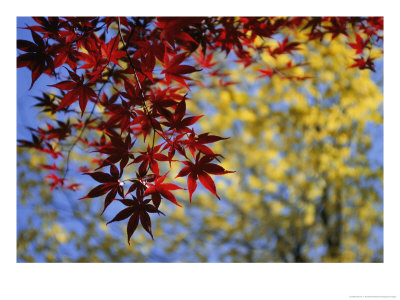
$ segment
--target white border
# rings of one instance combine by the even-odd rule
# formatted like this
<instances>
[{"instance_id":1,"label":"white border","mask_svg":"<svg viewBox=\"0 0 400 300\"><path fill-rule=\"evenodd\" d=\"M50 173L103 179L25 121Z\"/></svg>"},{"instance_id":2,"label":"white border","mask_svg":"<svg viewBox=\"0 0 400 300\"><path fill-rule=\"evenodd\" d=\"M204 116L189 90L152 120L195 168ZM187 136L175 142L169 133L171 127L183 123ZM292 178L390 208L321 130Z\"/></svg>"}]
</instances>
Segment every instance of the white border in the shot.
<instances>
[{"instance_id":1,"label":"white border","mask_svg":"<svg viewBox=\"0 0 400 300\"><path fill-rule=\"evenodd\" d=\"M3 164L1 169L2 211L0 219L1 225L1 289L2 299L114 299L122 298L165 299L287 299L352 299L348 296L400 296L398 285L399 247L398 239L399 217L398 177L399 163L399 93L397 89L400 70L398 53L400 48L398 28L400 29L395 1L278 1L224 1L206 0L196 1L146 1L146 6L137 1L74 1L60 2L54 1L18 1L5 8L3 2L1 46L3 67L1 74L2 97L1 102L1 156ZM384 102L384 207L385 211L384 236L384 264L16 264L16 205L15 201L16 157L15 149L16 141L16 107L15 32L16 16L47 15L76 15L77 11L81 15L236 15L342 15L385 15L385 50L384 67L385 71Z\"/></svg>"}]
</instances>

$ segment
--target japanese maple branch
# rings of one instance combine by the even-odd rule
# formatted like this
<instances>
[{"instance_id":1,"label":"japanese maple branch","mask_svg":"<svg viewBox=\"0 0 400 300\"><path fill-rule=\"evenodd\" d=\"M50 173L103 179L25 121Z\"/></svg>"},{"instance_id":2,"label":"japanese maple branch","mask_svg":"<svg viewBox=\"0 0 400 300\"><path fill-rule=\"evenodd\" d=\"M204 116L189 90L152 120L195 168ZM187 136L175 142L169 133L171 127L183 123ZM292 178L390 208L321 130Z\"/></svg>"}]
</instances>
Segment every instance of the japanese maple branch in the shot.
<instances>
[{"instance_id":1,"label":"japanese maple branch","mask_svg":"<svg viewBox=\"0 0 400 300\"><path fill-rule=\"evenodd\" d=\"M127 58L128 58L130 65L133 70L135 78L138 83L138 84L140 91L140 95L142 99L143 105L145 112L149 119L151 124L154 131L153 139L153 143L152 150L154 147L155 137L155 133L156 133L166 141L169 145L173 147L173 144L168 137L164 135L164 134L161 130L161 132L156 129L151 117L149 110L145 101L145 98L142 86L137 75L136 68L135 68L131 59L128 51L127 46L122 35L120 23L120 19L118 16L118 29L121 40L124 46L124 49L126 53ZM129 36L128 41L130 37L131 36Z\"/></svg>"},{"instance_id":2,"label":"japanese maple branch","mask_svg":"<svg viewBox=\"0 0 400 300\"><path fill-rule=\"evenodd\" d=\"M121 30L120 17L116 17L118 18L118 31L122 42L130 65L132 69L140 91L140 95L142 99L143 105L145 112L149 119L153 129L153 133L152 150L154 149L155 139L156 129L151 116L145 100L144 92L136 71L136 70L131 59L129 55L128 49L123 37L122 34Z\"/></svg>"}]
</instances>

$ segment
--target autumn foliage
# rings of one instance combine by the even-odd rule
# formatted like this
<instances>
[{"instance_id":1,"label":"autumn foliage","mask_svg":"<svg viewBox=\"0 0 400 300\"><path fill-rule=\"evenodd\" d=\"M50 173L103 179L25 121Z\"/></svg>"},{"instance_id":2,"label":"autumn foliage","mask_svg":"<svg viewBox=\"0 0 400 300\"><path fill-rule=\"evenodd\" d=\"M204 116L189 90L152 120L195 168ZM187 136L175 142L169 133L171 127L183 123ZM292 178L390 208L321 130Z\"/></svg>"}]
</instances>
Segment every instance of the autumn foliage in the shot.
<instances>
[{"instance_id":1,"label":"autumn foliage","mask_svg":"<svg viewBox=\"0 0 400 300\"><path fill-rule=\"evenodd\" d=\"M58 93L43 92L43 97L36 98L44 116L49 118L45 126L35 129L31 128L32 141L19 140L19 146L34 148L49 155L55 161L41 166L51 173L45 177L50 181L50 189L61 188L77 190L79 185L68 178L71 151L78 144L87 151L99 154L101 158L93 158L94 170L81 165L81 174L90 176L97 183L82 199L105 196L103 211L115 200L127 206L108 223L127 219L127 236L128 242L140 223L153 239L150 214L163 214L159 209L161 201L168 200L179 207L174 190L186 189L190 201L199 184L220 199L212 175L225 175L234 171L225 170L220 164L224 157L210 149L212 144L227 139L208 132L200 132L195 123L208 115L193 115L188 112L186 103L190 101L191 88L207 86L202 82L192 79L194 73L207 71L206 75L219 78L219 85L224 86L236 84L225 80L226 74L219 73L218 62L213 57L215 53L233 54L237 57L236 62L246 67L257 61L259 54L266 53L274 59L280 55L287 54L294 58L283 67L278 68L267 65L259 71L259 78L276 76L299 81L310 79L308 75L301 76L293 74L290 70L306 65L308 61L300 61L295 52L303 45L285 35L287 29L306 32L309 40L321 40L328 35L333 39L342 36L347 37L349 46L355 50L354 62L347 67L375 70L374 61L367 50L382 39L383 18L341 17L244 18L240 17L162 17L158 18L148 17L33 17L37 25L24 27L31 32L32 41L17 40L18 53L17 68L26 67L31 70L31 89L39 77L48 75L58 82L49 86ZM183 187L169 181L167 175L172 164L179 164L180 168L176 177L186 177L187 186ZM277 40L277 48L255 46L254 42L257 38ZM63 152L54 145L65 146Z\"/></svg>"}]
</instances>

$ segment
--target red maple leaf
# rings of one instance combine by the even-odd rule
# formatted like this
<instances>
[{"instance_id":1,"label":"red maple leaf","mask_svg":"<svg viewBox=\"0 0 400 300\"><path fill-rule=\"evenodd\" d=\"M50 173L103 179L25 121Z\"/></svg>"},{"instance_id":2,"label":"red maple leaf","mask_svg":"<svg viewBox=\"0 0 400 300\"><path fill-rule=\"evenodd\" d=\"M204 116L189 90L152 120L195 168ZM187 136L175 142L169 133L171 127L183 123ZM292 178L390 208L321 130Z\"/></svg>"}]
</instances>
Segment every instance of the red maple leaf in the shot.
<instances>
[{"instance_id":1,"label":"red maple leaf","mask_svg":"<svg viewBox=\"0 0 400 300\"><path fill-rule=\"evenodd\" d=\"M162 29L160 36L161 39L165 39L172 46L174 46L174 41L177 40L185 42L190 42L198 44L190 35L183 30L188 27L192 25L198 24L202 22L202 18L198 17L199 18L187 17L158 17L156 23L155 23L158 27Z\"/></svg>"},{"instance_id":2,"label":"red maple leaf","mask_svg":"<svg viewBox=\"0 0 400 300\"><path fill-rule=\"evenodd\" d=\"M150 203L149 205L150 199L138 199L134 196L132 196L132 200L128 199L116 199L128 207L121 211L110 221L106 224L109 224L116 221L120 221L130 217L127 227L127 234L128 244L130 244L130 239L139 224L139 219L142 226L150 235L152 239L154 239L152 234L151 225L151 221L149 213L156 213L164 215L165 214L158 210L159 209Z\"/></svg>"},{"instance_id":3,"label":"red maple leaf","mask_svg":"<svg viewBox=\"0 0 400 300\"><path fill-rule=\"evenodd\" d=\"M356 62L347 68L353 68L357 67L362 70L363 69L369 69L373 71L373 72L377 71L375 69L373 58L372 60L370 57L365 60L365 59L361 57L362 58L355 58L354 61Z\"/></svg>"},{"instance_id":4,"label":"red maple leaf","mask_svg":"<svg viewBox=\"0 0 400 300\"><path fill-rule=\"evenodd\" d=\"M53 173L48 174L50 175L45 176L45 178L51 180L50 185L50 191L52 191L60 185L62 188L64 185L64 179L59 177Z\"/></svg>"},{"instance_id":5,"label":"red maple leaf","mask_svg":"<svg viewBox=\"0 0 400 300\"><path fill-rule=\"evenodd\" d=\"M222 28L217 29L218 33L217 37L214 43L214 47L219 47L226 52L226 57L230 52L234 47L240 51L243 49L242 42L245 37L244 33L239 28L239 24L235 22L235 18L230 17L226 17L221 19Z\"/></svg>"},{"instance_id":6,"label":"red maple leaf","mask_svg":"<svg viewBox=\"0 0 400 300\"><path fill-rule=\"evenodd\" d=\"M176 100L180 99L182 97L174 92L178 90L179 89L171 89L169 86L168 88L161 90L162 89L157 89L151 90L150 99L151 104L150 108L153 116L157 117L158 115L165 116L171 115L171 112L166 108L168 108L177 104Z\"/></svg>"},{"instance_id":7,"label":"red maple leaf","mask_svg":"<svg viewBox=\"0 0 400 300\"><path fill-rule=\"evenodd\" d=\"M274 74L274 70L269 67L268 66L265 70L263 69L258 69L257 71L261 73L262 74L257 77L259 78L266 77L270 77Z\"/></svg>"},{"instance_id":8,"label":"red maple leaf","mask_svg":"<svg viewBox=\"0 0 400 300\"><path fill-rule=\"evenodd\" d=\"M60 82L51 86L55 87L62 90L71 90L66 94L65 94L60 104L59 105L57 110L62 109L70 105L79 99L79 103L81 110L82 117L83 116L88 100L96 101L97 96L90 86L90 83L86 84L82 83L84 82L83 74L80 78L75 72L68 71L70 75L73 80L65 81Z\"/></svg>"},{"instance_id":9,"label":"red maple leaf","mask_svg":"<svg viewBox=\"0 0 400 300\"><path fill-rule=\"evenodd\" d=\"M170 139L171 138L167 138L167 142L163 148L162 150L169 149L168 154L168 158L171 166L172 159L174 156L176 151L178 151L182 156L187 157L186 154L185 149L183 145L185 141L181 139L186 135L184 134L180 134Z\"/></svg>"},{"instance_id":10,"label":"red maple leaf","mask_svg":"<svg viewBox=\"0 0 400 300\"><path fill-rule=\"evenodd\" d=\"M105 199L104 208L101 214L103 214L105 210L108 206L114 199L117 193L122 197L124 197L123 184L120 180L122 174L115 165L110 165L110 174L108 174L103 172L83 173L90 176L95 180L101 183L101 184L94 188L85 196L79 199L80 200L88 198L93 198L98 197L107 193L108 193Z\"/></svg>"},{"instance_id":11,"label":"red maple leaf","mask_svg":"<svg viewBox=\"0 0 400 300\"><path fill-rule=\"evenodd\" d=\"M40 26L31 26L30 29L34 30L34 31L43 33L45 35L42 37L46 38L48 37L55 38L59 38L60 34L59 33L61 29L63 21L61 23L58 17L48 17L48 20L44 17L32 17L32 19L36 21Z\"/></svg>"},{"instance_id":12,"label":"red maple leaf","mask_svg":"<svg viewBox=\"0 0 400 300\"><path fill-rule=\"evenodd\" d=\"M101 76L107 65L111 62L119 66L118 58L119 60L127 54L123 51L118 49L119 39L119 35L118 34L107 43L106 44L102 39L95 37L94 38L95 43L91 42L91 43L88 42L85 46L87 53L78 52L78 58L86 63L79 68L81 69L92 69L92 71L87 73L87 75L92 77L91 82L95 81Z\"/></svg>"},{"instance_id":13,"label":"red maple leaf","mask_svg":"<svg viewBox=\"0 0 400 300\"><path fill-rule=\"evenodd\" d=\"M129 133L126 137L124 141L121 136L117 134L113 133L107 133L110 139L110 143L100 146L99 150L95 151L109 155L103 162L98 169L108 165L114 164L120 161L120 170L124 169L130 159L134 159L134 156L131 150L136 140L132 141Z\"/></svg>"},{"instance_id":14,"label":"red maple leaf","mask_svg":"<svg viewBox=\"0 0 400 300\"><path fill-rule=\"evenodd\" d=\"M355 50L356 50L356 54L362 54L364 50L368 44L369 43L369 39L368 38L364 41L362 37L357 33L356 34L356 42L354 43L349 43L349 46Z\"/></svg>"},{"instance_id":15,"label":"red maple leaf","mask_svg":"<svg viewBox=\"0 0 400 300\"><path fill-rule=\"evenodd\" d=\"M125 196L132 192L136 190L137 191L137 195L143 195L145 191L147 188L147 183L151 182L155 182L154 181L157 176L154 174L146 175L146 172L136 172L136 178L130 179L128 180L133 183L132 184Z\"/></svg>"},{"instance_id":16,"label":"red maple leaf","mask_svg":"<svg viewBox=\"0 0 400 300\"><path fill-rule=\"evenodd\" d=\"M169 191L171 190L184 189L172 183L163 183L168 173L167 173L162 176L156 178L154 182L154 184L149 183L147 184L148 186L145 192L144 196L150 195L151 194L155 196L155 198L153 198L153 203L156 202L155 204L158 208L159 203L160 195L178 206L181 206L176 200L175 196Z\"/></svg>"},{"instance_id":17,"label":"red maple leaf","mask_svg":"<svg viewBox=\"0 0 400 300\"><path fill-rule=\"evenodd\" d=\"M183 53L176 55L170 60L169 55L166 50L164 57L164 61L163 61L165 68L160 74L165 74L166 84L170 84L172 78L183 85L187 88L189 88L185 81L186 80L191 80L191 78L182 74L186 74L198 71L195 67L188 65L180 65L187 57L187 53Z\"/></svg>"},{"instance_id":18,"label":"red maple leaf","mask_svg":"<svg viewBox=\"0 0 400 300\"><path fill-rule=\"evenodd\" d=\"M65 43L60 44L57 44L52 47L52 51L56 52L54 60L54 67L57 68L61 66L65 63L69 65L71 69L76 70L80 55L80 51L79 53L75 48L72 43Z\"/></svg>"},{"instance_id":19,"label":"red maple leaf","mask_svg":"<svg viewBox=\"0 0 400 300\"><path fill-rule=\"evenodd\" d=\"M105 128L111 128L117 124L119 123L119 126L121 130L121 132L123 132L129 127L132 118L133 120L136 116L135 112L131 109L131 104L122 100L120 104L111 104L107 106L108 112L111 116L107 122L104 125Z\"/></svg>"},{"instance_id":20,"label":"red maple leaf","mask_svg":"<svg viewBox=\"0 0 400 300\"><path fill-rule=\"evenodd\" d=\"M42 108L41 112L49 112L53 115L54 115L58 107L58 106L55 102L56 97L50 97L50 94L49 94L42 92L42 97L34 96L35 99L39 101L38 103L33 106ZM69 110L66 108L62 111L66 112Z\"/></svg>"},{"instance_id":21,"label":"red maple leaf","mask_svg":"<svg viewBox=\"0 0 400 300\"><path fill-rule=\"evenodd\" d=\"M147 40L143 41L136 41L135 43L138 49L133 55L133 59L134 65L136 61L135 67L141 72L149 78L151 82L154 82L153 76L153 72L156 62L156 58L161 62L163 61L164 51L165 51L165 47L163 43L159 41L153 41L152 45L148 40Z\"/></svg>"},{"instance_id":22,"label":"red maple leaf","mask_svg":"<svg viewBox=\"0 0 400 300\"><path fill-rule=\"evenodd\" d=\"M222 167L216 164L210 162L219 156L217 155L205 155L200 158L200 153L197 153L195 163L193 163L190 161L182 161L186 166L182 169L176 177L181 177L188 176L187 181L190 199L190 203L191 201L193 192L197 189L197 179L199 179L202 185L206 188L212 193L219 199L220 199L216 191L216 188L213 180L209 174L217 175L221 175L229 173L234 173L234 171L227 171Z\"/></svg>"},{"instance_id":23,"label":"red maple leaf","mask_svg":"<svg viewBox=\"0 0 400 300\"><path fill-rule=\"evenodd\" d=\"M136 116L132 122L131 121L131 125L135 125L137 126L132 126L131 128L138 137L139 133L143 135L145 141L147 136L153 129L154 128L160 132L162 131L161 125L160 124L157 120L157 119L150 115L140 110L135 110Z\"/></svg>"},{"instance_id":24,"label":"red maple leaf","mask_svg":"<svg viewBox=\"0 0 400 300\"><path fill-rule=\"evenodd\" d=\"M124 80L125 92L120 92L121 96L128 100L131 105L135 106L135 105L139 106L143 105L143 102L141 94L140 88L137 87L137 85L132 85L128 80Z\"/></svg>"},{"instance_id":25,"label":"red maple leaf","mask_svg":"<svg viewBox=\"0 0 400 300\"><path fill-rule=\"evenodd\" d=\"M138 50L134 53L133 58L140 59L140 57L143 61L147 61L148 64L154 68L156 58L160 60L162 63L164 54L164 48L165 48L162 42L160 41L153 41L152 45L148 40L147 40L143 41L137 41L134 43L138 46Z\"/></svg>"},{"instance_id":26,"label":"red maple leaf","mask_svg":"<svg viewBox=\"0 0 400 300\"><path fill-rule=\"evenodd\" d=\"M31 33L34 43L26 40L17 40L17 48L27 53L22 54L17 57L17 68L28 67L32 72L31 76L32 80L30 88L31 89L36 80L44 73L51 74L52 71L54 71L54 65L52 57L49 54L46 49L46 46L43 40L37 33L30 29Z\"/></svg>"},{"instance_id":27,"label":"red maple leaf","mask_svg":"<svg viewBox=\"0 0 400 300\"><path fill-rule=\"evenodd\" d=\"M63 157L63 154L60 152L55 150L52 145L46 142L45 145L46 143L47 148L44 148L44 147L37 149L40 151L49 154L55 159L56 159L60 156Z\"/></svg>"},{"instance_id":28,"label":"red maple leaf","mask_svg":"<svg viewBox=\"0 0 400 300\"><path fill-rule=\"evenodd\" d=\"M204 115L196 116L192 116L184 118L184 117L186 113L186 94L181 101L177 106L174 114L164 116L167 120L160 123L162 124L169 127L170 129L180 133L184 132L188 132L192 131L187 127L191 125L192 125L200 119Z\"/></svg>"},{"instance_id":29,"label":"red maple leaf","mask_svg":"<svg viewBox=\"0 0 400 300\"><path fill-rule=\"evenodd\" d=\"M21 144L17 145L20 147L34 148L38 149L42 149L43 147L42 143L44 138L39 135L35 135L32 131L34 131L35 130L31 130L32 141L32 142L26 140L22 140L20 139L16 141Z\"/></svg>"},{"instance_id":30,"label":"red maple leaf","mask_svg":"<svg viewBox=\"0 0 400 300\"><path fill-rule=\"evenodd\" d=\"M135 163L141 162L141 165L139 167L139 172L142 173L146 173L148 166L150 166L151 171L155 174L159 175L159 168L157 160L158 161L167 161L169 160L167 156L161 153L158 153L162 145L162 144L158 145L153 148L150 148L149 144L146 152L139 152L142 154L135 158L136 159L132 162Z\"/></svg>"},{"instance_id":31,"label":"red maple leaf","mask_svg":"<svg viewBox=\"0 0 400 300\"><path fill-rule=\"evenodd\" d=\"M349 35L347 33L347 22L345 18L337 17L331 17L330 19L330 23L329 25L323 26L328 32L332 33L332 40L340 34L344 34L345 36Z\"/></svg>"},{"instance_id":32,"label":"red maple leaf","mask_svg":"<svg viewBox=\"0 0 400 300\"><path fill-rule=\"evenodd\" d=\"M217 136L213 135L209 135L209 133L205 133L201 134L196 137L196 135L193 130L192 130L190 134L188 135L188 139L182 141L182 144L186 145L186 146L190 151L194 159L195 157L196 150L197 150L202 153L208 155L214 155L213 151L208 147L205 144L213 143L217 141L223 140L229 138L224 138Z\"/></svg>"},{"instance_id":33,"label":"red maple leaf","mask_svg":"<svg viewBox=\"0 0 400 300\"><path fill-rule=\"evenodd\" d=\"M109 61L119 66L120 66L118 60L119 59L120 59L126 55L125 51L119 50L118 51L118 47L120 40L119 34L114 37L107 43L102 42L101 51L102 57L108 61Z\"/></svg>"},{"instance_id":34,"label":"red maple leaf","mask_svg":"<svg viewBox=\"0 0 400 300\"><path fill-rule=\"evenodd\" d=\"M288 42L289 37L285 37L285 38L282 42L278 42L278 46L276 49L272 50L269 48L267 48L268 51L271 56L274 57L279 54L289 53L292 54L292 51L299 50L298 46L301 44L297 42Z\"/></svg>"},{"instance_id":35,"label":"red maple leaf","mask_svg":"<svg viewBox=\"0 0 400 300\"><path fill-rule=\"evenodd\" d=\"M203 69L209 69L216 65L218 63L214 62L211 62L213 58L213 53L211 53L207 56L202 52L204 51L199 51L199 55L197 56L193 56L194 58Z\"/></svg>"}]
</instances>

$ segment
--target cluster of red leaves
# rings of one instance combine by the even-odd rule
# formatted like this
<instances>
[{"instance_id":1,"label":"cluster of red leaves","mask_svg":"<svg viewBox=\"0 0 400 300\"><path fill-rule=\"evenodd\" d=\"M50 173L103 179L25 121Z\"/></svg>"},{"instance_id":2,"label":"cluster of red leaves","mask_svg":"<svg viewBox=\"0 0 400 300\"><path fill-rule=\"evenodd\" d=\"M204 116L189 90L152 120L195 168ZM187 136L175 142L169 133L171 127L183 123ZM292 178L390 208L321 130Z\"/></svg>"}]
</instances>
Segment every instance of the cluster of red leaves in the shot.
<instances>
[{"instance_id":1,"label":"cluster of red leaves","mask_svg":"<svg viewBox=\"0 0 400 300\"><path fill-rule=\"evenodd\" d=\"M31 32L33 42L24 40L17 40L17 47L21 52L17 59L17 67L28 67L32 72L31 88L42 74L57 78L57 82L50 86L57 89L58 93L44 93L36 105L44 112L69 119L46 124L46 128L32 129L32 141L19 140L20 146L35 148L52 156L55 160L65 158L64 167L60 167L60 162L40 166L53 172L46 177L50 182L50 190L60 187L76 190L79 184L66 184L70 154L76 144L101 155L91 160L98 168L90 172L85 165L79 169L99 183L81 199L105 196L103 212L113 201L118 201L127 207L118 213L109 223L129 218L127 227L128 243L139 222L152 238L150 213L164 214L159 210L160 202L165 199L180 207L172 191L184 188L165 180L173 162L182 165L177 177L187 177L187 186L190 202L199 182L219 199L214 181L210 175L222 175L231 173L218 164L222 156L213 152L207 145L225 139L208 133L197 133L192 126L203 116L194 116L187 113L186 108L190 86L203 83L192 80L191 74L210 68L209 76L218 76L221 87L236 83L222 80L225 74L219 72L218 63L213 61L213 52L235 53L238 62L247 67L255 60L251 53L265 51L274 57L284 54L293 55L300 44L285 37L274 50L254 46L255 37L273 38L284 29L308 30L310 39L321 38L330 32L333 39L340 34L347 36L351 26L360 32L356 37L356 42L348 44L360 54L373 42L380 41L383 27L382 18L227 18L125 17L34 17L37 25L24 27ZM268 67L264 70L260 70L261 76L282 75L284 69L276 70ZM374 69L371 57L362 64L357 57L354 67ZM61 146L64 155L53 147L55 143ZM89 114L86 109L90 100L93 104ZM289 63L285 69L289 69L300 65ZM365 40L360 35L368 36Z\"/></svg>"},{"instance_id":2,"label":"cluster of red leaves","mask_svg":"<svg viewBox=\"0 0 400 300\"><path fill-rule=\"evenodd\" d=\"M309 20L304 28L311 30L308 34L311 39L318 39L322 40L326 34L331 34L333 39L340 35L346 36L348 39L351 31L355 32L355 42L348 42L349 46L355 50L358 56L353 58L355 63L348 67L350 68L369 69L375 72L374 60L375 58L370 56L370 50L373 45L383 41L383 17L320 17Z\"/></svg>"}]
</instances>

